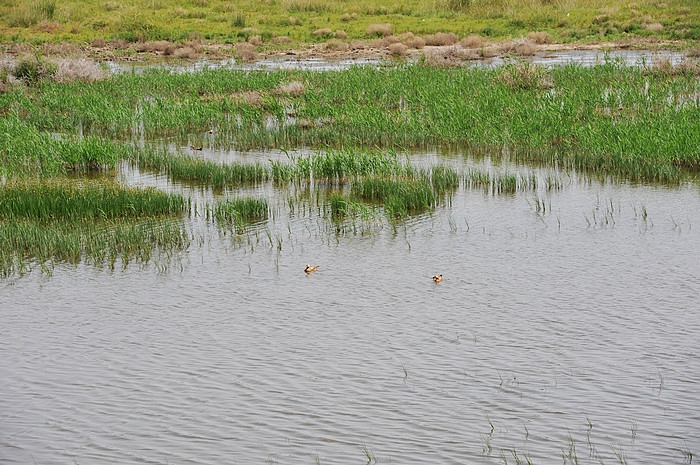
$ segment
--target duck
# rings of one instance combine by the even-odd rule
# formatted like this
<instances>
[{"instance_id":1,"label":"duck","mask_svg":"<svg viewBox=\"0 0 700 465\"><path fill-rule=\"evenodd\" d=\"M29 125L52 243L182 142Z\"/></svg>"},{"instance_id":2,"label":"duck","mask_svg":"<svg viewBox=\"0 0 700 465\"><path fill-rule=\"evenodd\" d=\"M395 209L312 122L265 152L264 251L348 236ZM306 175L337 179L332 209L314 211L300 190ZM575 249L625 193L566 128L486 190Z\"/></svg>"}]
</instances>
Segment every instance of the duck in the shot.
<instances>
[{"instance_id":1,"label":"duck","mask_svg":"<svg viewBox=\"0 0 700 465\"><path fill-rule=\"evenodd\" d=\"M436 275L432 277L432 280L436 283L438 283L442 282L443 278L443 276L441 273L440 275Z\"/></svg>"},{"instance_id":2,"label":"duck","mask_svg":"<svg viewBox=\"0 0 700 465\"><path fill-rule=\"evenodd\" d=\"M319 266L318 265L312 266L308 264L307 264L304 270L307 274L309 274L318 270Z\"/></svg>"},{"instance_id":3,"label":"duck","mask_svg":"<svg viewBox=\"0 0 700 465\"><path fill-rule=\"evenodd\" d=\"M200 146L196 147L193 145L190 146L190 147L192 150L199 151L203 150L203 147Z\"/></svg>"}]
</instances>

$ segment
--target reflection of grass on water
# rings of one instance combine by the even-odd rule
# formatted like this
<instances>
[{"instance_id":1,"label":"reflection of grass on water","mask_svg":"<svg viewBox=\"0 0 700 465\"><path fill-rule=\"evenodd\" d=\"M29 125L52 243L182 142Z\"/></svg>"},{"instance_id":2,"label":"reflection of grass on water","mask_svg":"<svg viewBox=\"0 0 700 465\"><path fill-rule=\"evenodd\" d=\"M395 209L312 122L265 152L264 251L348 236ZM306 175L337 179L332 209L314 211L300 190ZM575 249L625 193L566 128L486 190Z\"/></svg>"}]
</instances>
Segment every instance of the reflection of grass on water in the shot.
<instances>
[{"instance_id":1,"label":"reflection of grass on water","mask_svg":"<svg viewBox=\"0 0 700 465\"><path fill-rule=\"evenodd\" d=\"M155 259L158 267L165 267L175 252L187 249L190 241L183 222L164 219L126 219L86 221L80 220L68 220L45 222L22 219L10 221L0 221L0 241L3 245L0 249L0 277L7 277L15 273L22 275L36 265L48 273L56 263L67 263L76 265L84 261L99 267L106 266L113 270L118 260L125 268L132 260L145 265Z\"/></svg>"}]
</instances>

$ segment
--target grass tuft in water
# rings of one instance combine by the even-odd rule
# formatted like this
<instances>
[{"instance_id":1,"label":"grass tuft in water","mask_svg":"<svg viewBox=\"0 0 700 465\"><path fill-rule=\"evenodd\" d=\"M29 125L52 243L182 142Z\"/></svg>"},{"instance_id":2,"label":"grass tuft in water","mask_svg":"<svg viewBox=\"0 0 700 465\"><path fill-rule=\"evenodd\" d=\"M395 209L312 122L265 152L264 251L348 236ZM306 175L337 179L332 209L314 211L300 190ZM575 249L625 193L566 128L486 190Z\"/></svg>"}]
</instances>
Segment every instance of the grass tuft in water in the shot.
<instances>
[{"instance_id":1,"label":"grass tuft in water","mask_svg":"<svg viewBox=\"0 0 700 465\"><path fill-rule=\"evenodd\" d=\"M269 208L267 200L262 198L236 198L218 202L213 209L214 217L217 222L225 224L234 224L239 225L245 223L250 223L264 220L268 218L269 212Z\"/></svg>"},{"instance_id":2,"label":"grass tuft in water","mask_svg":"<svg viewBox=\"0 0 700 465\"><path fill-rule=\"evenodd\" d=\"M99 219L159 217L183 213L190 202L180 195L166 193L153 188L126 188L111 180L98 181L59 179L52 179L38 182L21 180L17 181L11 180L0 187L0 218L12 220L23 219L38 221L67 220L73 221Z\"/></svg>"}]
</instances>

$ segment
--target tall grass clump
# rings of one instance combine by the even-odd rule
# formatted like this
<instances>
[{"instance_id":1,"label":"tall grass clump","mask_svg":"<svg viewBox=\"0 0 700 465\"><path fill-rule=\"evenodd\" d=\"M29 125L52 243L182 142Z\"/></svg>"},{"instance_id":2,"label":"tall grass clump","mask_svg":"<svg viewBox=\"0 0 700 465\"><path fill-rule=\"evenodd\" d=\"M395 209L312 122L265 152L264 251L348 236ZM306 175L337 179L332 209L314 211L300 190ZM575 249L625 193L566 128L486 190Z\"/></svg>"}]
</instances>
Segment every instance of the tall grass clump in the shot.
<instances>
[{"instance_id":1,"label":"tall grass clump","mask_svg":"<svg viewBox=\"0 0 700 465\"><path fill-rule=\"evenodd\" d=\"M16 176L51 176L69 171L85 171L104 168L109 169L114 168L118 161L127 158L131 155L131 148L127 145L92 136L81 138L55 137L48 133L37 130L34 126L15 117L0 118L0 175L11 177Z\"/></svg>"},{"instance_id":2,"label":"tall grass clump","mask_svg":"<svg viewBox=\"0 0 700 465\"><path fill-rule=\"evenodd\" d=\"M437 202L436 195L427 179L422 177L416 178L404 178L396 179L381 177L362 179L353 184L351 191L352 195L365 201L383 203L388 215L395 217L403 217L431 209Z\"/></svg>"},{"instance_id":3,"label":"tall grass clump","mask_svg":"<svg viewBox=\"0 0 700 465\"><path fill-rule=\"evenodd\" d=\"M262 198L250 198L244 198L228 199L217 203L213 209L213 215L218 223L233 224L251 223L264 220L268 218L269 208L267 200Z\"/></svg>"},{"instance_id":4,"label":"tall grass clump","mask_svg":"<svg viewBox=\"0 0 700 465\"><path fill-rule=\"evenodd\" d=\"M270 170L259 163L253 164L234 163L230 164L219 164L212 161L183 154L174 154L165 150L148 148L139 153L136 161L139 167L143 169L165 172L171 179L182 182L201 184L219 188L236 186L264 181L270 177Z\"/></svg>"},{"instance_id":5,"label":"tall grass clump","mask_svg":"<svg viewBox=\"0 0 700 465\"><path fill-rule=\"evenodd\" d=\"M430 175L430 180L434 189L438 192L443 192L454 191L459 187L460 181L460 175L452 168L445 166L437 166L432 168Z\"/></svg>"},{"instance_id":6,"label":"tall grass clump","mask_svg":"<svg viewBox=\"0 0 700 465\"><path fill-rule=\"evenodd\" d=\"M24 219L38 221L68 220L73 221L101 219L159 217L182 214L188 203L181 195L165 193L154 188L130 188L124 187L113 181L98 181L58 179L52 179L39 182L24 180L18 181L11 180L0 186L0 218L10 220Z\"/></svg>"}]
</instances>

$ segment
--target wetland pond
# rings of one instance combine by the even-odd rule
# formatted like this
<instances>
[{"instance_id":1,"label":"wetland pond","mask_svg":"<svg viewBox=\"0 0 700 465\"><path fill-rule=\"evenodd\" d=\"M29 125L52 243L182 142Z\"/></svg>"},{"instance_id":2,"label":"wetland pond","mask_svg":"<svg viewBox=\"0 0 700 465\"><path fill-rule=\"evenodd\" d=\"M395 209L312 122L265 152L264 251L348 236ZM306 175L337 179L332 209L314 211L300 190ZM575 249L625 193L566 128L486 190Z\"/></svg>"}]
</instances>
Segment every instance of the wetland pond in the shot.
<instances>
[{"instance_id":1,"label":"wetland pond","mask_svg":"<svg viewBox=\"0 0 700 465\"><path fill-rule=\"evenodd\" d=\"M395 222L379 217L338 222L319 214L325 187L311 182L284 189L267 182L229 192L190 186L123 164L117 176L129 185L152 185L189 196L197 206L209 199L242 194L268 198L270 218L240 231L224 231L205 219L202 207L186 220L193 242L165 270L153 264L109 271L85 265L58 265L50 276L38 272L4 280L0 289L0 411L0 462L7 464L233 464L311 464L622 463L647 464L696 463L700 448L700 190L696 181L670 186L635 184L587 177L579 173L509 163L506 157L476 156L467 151L407 155L416 167L442 163L463 171L472 169L537 177L537 188L502 195L463 183L432 212ZM203 150L199 155L224 162L285 159L284 152L228 152ZM313 275L303 273L306 263L321 267ZM443 274L444 281L435 285L432 275Z\"/></svg>"}]
</instances>

